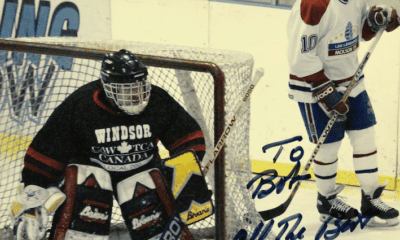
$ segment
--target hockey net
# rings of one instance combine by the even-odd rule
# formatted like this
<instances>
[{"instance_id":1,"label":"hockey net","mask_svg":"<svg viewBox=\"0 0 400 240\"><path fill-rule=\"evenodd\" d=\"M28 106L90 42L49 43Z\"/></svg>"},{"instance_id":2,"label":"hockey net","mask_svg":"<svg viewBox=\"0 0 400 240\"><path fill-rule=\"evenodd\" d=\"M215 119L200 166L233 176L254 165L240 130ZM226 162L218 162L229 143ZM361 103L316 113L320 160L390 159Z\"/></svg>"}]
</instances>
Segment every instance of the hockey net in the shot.
<instances>
[{"instance_id":1,"label":"hockey net","mask_svg":"<svg viewBox=\"0 0 400 240\"><path fill-rule=\"evenodd\" d=\"M24 155L31 141L55 108L70 94L82 85L98 79L101 60L104 52L117 51L124 48L138 55L149 68L149 76L152 83L161 87L177 100L201 125L206 139L207 153L203 163L212 158L214 146L223 132L225 126L229 123L251 80L253 61L252 56L245 53L197 48L111 40L99 41L74 38L38 38L34 39L0 40L0 209L0 239L11 239L12 228L8 213L12 201L17 194L17 187L20 181ZM213 216L189 226L196 239L232 239L241 228L251 233L261 220L255 208L251 195L252 191L245 186L252 177L249 155L249 136L250 108L248 103L244 108L234 130L230 132L224 148L216 162L215 167L207 174L207 181L214 193L213 197L215 212ZM115 200L112 218L114 240L118 239L123 221L118 205ZM164 156L168 153L161 150L160 155Z\"/></svg>"}]
</instances>

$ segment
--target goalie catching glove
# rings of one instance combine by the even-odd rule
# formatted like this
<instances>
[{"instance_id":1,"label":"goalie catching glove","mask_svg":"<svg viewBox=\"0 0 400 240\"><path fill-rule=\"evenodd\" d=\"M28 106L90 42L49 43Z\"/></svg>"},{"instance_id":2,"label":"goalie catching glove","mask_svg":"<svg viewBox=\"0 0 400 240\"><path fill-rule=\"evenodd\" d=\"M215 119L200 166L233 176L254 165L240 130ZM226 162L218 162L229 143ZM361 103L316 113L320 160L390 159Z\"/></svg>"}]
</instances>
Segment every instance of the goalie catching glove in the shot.
<instances>
[{"instance_id":1,"label":"goalie catching glove","mask_svg":"<svg viewBox=\"0 0 400 240\"><path fill-rule=\"evenodd\" d=\"M343 94L337 91L335 86L332 81L328 80L312 88L312 95L314 99L321 107L330 118L335 110L339 115L337 121L344 121L346 118L345 114L349 111L349 107L343 100Z\"/></svg>"},{"instance_id":2,"label":"goalie catching glove","mask_svg":"<svg viewBox=\"0 0 400 240\"><path fill-rule=\"evenodd\" d=\"M14 233L15 239L19 240L23 239L34 240L44 239L46 231L46 226L49 215L53 215L60 205L65 201L66 197L57 187L51 187L47 189L34 185L30 185L24 188L22 183L20 189L20 193L14 201L13 201L11 209L11 217L14 224Z\"/></svg>"}]
</instances>

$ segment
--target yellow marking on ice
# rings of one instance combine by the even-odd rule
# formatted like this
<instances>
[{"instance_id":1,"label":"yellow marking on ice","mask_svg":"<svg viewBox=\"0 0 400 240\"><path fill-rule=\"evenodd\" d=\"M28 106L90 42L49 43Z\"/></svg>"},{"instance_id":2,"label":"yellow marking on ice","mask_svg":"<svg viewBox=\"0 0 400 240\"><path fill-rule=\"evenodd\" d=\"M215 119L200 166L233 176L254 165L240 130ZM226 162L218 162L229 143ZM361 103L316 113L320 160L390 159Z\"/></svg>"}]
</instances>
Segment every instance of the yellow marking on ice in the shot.
<instances>
[{"instance_id":1,"label":"yellow marking on ice","mask_svg":"<svg viewBox=\"0 0 400 240\"><path fill-rule=\"evenodd\" d=\"M20 136L16 135L11 135L0 133L0 153L2 157L6 157L10 159L15 160L19 157L21 157L16 154L17 153L21 151L26 151L30 144L33 139L33 137Z\"/></svg>"},{"instance_id":2,"label":"yellow marking on ice","mask_svg":"<svg viewBox=\"0 0 400 240\"><path fill-rule=\"evenodd\" d=\"M293 168L295 164L285 163L274 163L270 161L252 160L252 171L256 173L264 171L268 169L274 169L277 171L279 176L287 176ZM385 189L390 191L386 191L381 195L382 199L390 199L400 201L400 180L397 180L397 186L396 183L396 178L391 176L379 175L379 183L381 184L388 180L389 183ZM356 176L355 172L352 171L338 170L337 175L337 184L344 184L349 186L360 187L360 185ZM315 177L311 166L308 172L311 176L311 181L315 181ZM352 190L344 189L344 193L353 191L355 195L356 194L360 194L360 190ZM305 185L301 183L300 188L304 189ZM299 172L300 175L304 167L303 165ZM305 184L308 181L304 181ZM255 184L252 185L256 186ZM288 182L285 183L288 184Z\"/></svg>"}]
</instances>

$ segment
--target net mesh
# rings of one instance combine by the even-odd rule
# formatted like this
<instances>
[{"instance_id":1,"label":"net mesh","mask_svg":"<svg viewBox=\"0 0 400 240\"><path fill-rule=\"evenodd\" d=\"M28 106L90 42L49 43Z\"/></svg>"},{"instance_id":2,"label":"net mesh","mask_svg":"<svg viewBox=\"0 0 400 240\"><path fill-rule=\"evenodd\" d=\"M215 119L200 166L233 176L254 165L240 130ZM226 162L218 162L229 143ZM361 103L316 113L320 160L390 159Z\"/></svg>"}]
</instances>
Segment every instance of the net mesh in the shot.
<instances>
[{"instance_id":1,"label":"net mesh","mask_svg":"<svg viewBox=\"0 0 400 240\"><path fill-rule=\"evenodd\" d=\"M0 196L0 240L11 236L11 221L7 215L12 201L16 196L25 153L34 136L43 125L56 107L70 94L82 85L99 78L100 61L47 54L34 54L26 52L12 52L4 50L0 47ZM149 66L149 77L152 83L161 87L177 100L201 125L206 139L207 153L205 159L211 159L215 142L215 102L215 84L213 76L209 73L198 71L186 71L185 60L213 62L221 69L225 77L224 86L224 103L216 106L224 109L225 116L222 120L227 127L246 90L252 74L253 60L251 56L245 53L197 48L122 41L97 41L88 39L68 38L42 38L37 39L22 39L27 42L41 42L74 47L114 51L124 48L138 54L172 58L181 61L175 69ZM209 172L207 180L212 190L214 183L225 179L224 203L223 210L225 223L223 231L226 239L232 239L241 228L251 233L261 220L255 209L254 202L251 198L251 189L247 189L246 185L251 178L251 163L249 157L249 137L250 109L248 103L243 109L234 129L230 133L226 141L224 158L225 172L222 176ZM191 232L200 239L215 238L216 214L190 226ZM123 220L118 205L115 200L112 219L112 226L122 226Z\"/></svg>"}]
</instances>

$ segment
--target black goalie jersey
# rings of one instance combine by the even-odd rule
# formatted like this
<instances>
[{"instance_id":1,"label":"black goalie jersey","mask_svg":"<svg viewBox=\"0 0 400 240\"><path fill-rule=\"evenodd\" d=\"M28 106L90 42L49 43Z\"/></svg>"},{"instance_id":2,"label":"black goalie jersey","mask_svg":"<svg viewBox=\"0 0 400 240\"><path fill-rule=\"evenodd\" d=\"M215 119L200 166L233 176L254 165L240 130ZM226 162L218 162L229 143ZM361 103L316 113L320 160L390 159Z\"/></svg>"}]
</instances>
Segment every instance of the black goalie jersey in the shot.
<instances>
[{"instance_id":1,"label":"black goalie jersey","mask_svg":"<svg viewBox=\"0 0 400 240\"><path fill-rule=\"evenodd\" d=\"M24 168L22 172L22 179L25 185L35 185L46 187L61 180L64 175L63 171L68 164L76 163L101 167L109 172L114 182L120 180L149 168L155 167L159 158L157 144L160 140L169 151L171 155L190 149L195 150L200 161L205 153L205 144L203 134L198 124L166 91L152 84L151 96L148 105L140 115L128 115L114 108L106 97L100 81L98 80L85 85L73 93L55 110L46 123L33 140L24 159Z\"/></svg>"}]
</instances>

